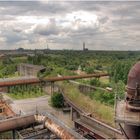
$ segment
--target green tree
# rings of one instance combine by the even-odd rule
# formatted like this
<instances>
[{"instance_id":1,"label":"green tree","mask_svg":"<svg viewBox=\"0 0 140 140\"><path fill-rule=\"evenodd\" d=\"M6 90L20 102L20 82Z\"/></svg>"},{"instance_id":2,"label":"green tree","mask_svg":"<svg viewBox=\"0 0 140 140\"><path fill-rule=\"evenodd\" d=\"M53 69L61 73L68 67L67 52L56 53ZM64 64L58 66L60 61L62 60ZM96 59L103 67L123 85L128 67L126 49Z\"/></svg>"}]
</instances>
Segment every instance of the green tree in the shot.
<instances>
[{"instance_id":1,"label":"green tree","mask_svg":"<svg viewBox=\"0 0 140 140\"><path fill-rule=\"evenodd\" d=\"M127 83L127 79L129 71L132 66L132 62L126 62L128 63L124 62L118 61L113 64L112 65L110 71L109 70L110 76L111 76L113 81L115 81L116 84L119 80L120 80L124 82L126 84Z\"/></svg>"},{"instance_id":2,"label":"green tree","mask_svg":"<svg viewBox=\"0 0 140 140\"><path fill-rule=\"evenodd\" d=\"M51 102L54 107L59 108L63 107L63 101L64 103L63 96L61 93L53 93L53 95L51 97Z\"/></svg>"}]
</instances>

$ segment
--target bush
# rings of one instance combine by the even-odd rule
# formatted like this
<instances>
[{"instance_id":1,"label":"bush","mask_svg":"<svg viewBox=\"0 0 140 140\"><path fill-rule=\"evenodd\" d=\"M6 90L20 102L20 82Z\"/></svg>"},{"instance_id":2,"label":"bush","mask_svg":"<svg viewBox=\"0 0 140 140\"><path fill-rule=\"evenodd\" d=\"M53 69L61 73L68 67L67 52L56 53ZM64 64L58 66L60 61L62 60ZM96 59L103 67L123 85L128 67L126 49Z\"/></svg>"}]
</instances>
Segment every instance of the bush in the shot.
<instances>
[{"instance_id":1,"label":"bush","mask_svg":"<svg viewBox=\"0 0 140 140\"><path fill-rule=\"evenodd\" d=\"M91 99L94 99L101 102L102 103L104 103L110 105L114 105L114 95L115 94L111 93L105 91L97 90L91 93L89 94L91 95L89 95Z\"/></svg>"},{"instance_id":2,"label":"bush","mask_svg":"<svg viewBox=\"0 0 140 140\"><path fill-rule=\"evenodd\" d=\"M94 67L87 67L85 70L87 74L91 74L94 73L94 69L95 71Z\"/></svg>"},{"instance_id":3,"label":"bush","mask_svg":"<svg viewBox=\"0 0 140 140\"><path fill-rule=\"evenodd\" d=\"M55 93L51 96L51 100L52 106L53 106L57 108L59 108L63 107L63 103L64 99L63 101L63 95L60 93Z\"/></svg>"},{"instance_id":4,"label":"bush","mask_svg":"<svg viewBox=\"0 0 140 140\"><path fill-rule=\"evenodd\" d=\"M99 79L95 78L95 79L90 80L90 85L99 86L100 86L100 82Z\"/></svg>"}]
</instances>

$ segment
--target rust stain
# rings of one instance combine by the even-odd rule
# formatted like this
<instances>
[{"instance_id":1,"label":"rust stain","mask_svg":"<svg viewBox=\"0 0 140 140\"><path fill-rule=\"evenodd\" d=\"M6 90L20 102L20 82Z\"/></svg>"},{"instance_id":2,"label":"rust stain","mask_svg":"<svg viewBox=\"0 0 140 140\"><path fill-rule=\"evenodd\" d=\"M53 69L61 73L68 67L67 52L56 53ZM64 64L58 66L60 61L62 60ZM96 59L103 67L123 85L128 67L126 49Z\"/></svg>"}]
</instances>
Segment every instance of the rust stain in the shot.
<instances>
[{"instance_id":1,"label":"rust stain","mask_svg":"<svg viewBox=\"0 0 140 140\"><path fill-rule=\"evenodd\" d=\"M56 134L59 138L64 139L77 139L75 137L66 130L52 121L51 119L47 118L46 118L45 122L45 126L51 131Z\"/></svg>"},{"instance_id":2,"label":"rust stain","mask_svg":"<svg viewBox=\"0 0 140 140\"><path fill-rule=\"evenodd\" d=\"M12 110L8 104L4 101L1 100L0 103L0 108L2 112L1 111L0 116L3 115L1 116L6 116L6 117L10 116L11 117L16 115Z\"/></svg>"}]
</instances>

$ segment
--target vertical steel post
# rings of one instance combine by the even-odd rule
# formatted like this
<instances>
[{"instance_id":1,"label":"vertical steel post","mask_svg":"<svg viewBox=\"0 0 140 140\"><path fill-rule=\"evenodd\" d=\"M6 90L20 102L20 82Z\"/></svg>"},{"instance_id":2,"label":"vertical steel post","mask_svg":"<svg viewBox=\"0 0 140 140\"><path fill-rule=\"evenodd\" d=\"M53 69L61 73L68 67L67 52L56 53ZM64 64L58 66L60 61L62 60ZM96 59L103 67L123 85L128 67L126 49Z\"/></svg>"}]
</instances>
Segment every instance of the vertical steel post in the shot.
<instances>
[{"instance_id":1,"label":"vertical steel post","mask_svg":"<svg viewBox=\"0 0 140 140\"><path fill-rule=\"evenodd\" d=\"M16 129L12 130L12 139L16 139L16 130L14 130Z\"/></svg>"}]
</instances>

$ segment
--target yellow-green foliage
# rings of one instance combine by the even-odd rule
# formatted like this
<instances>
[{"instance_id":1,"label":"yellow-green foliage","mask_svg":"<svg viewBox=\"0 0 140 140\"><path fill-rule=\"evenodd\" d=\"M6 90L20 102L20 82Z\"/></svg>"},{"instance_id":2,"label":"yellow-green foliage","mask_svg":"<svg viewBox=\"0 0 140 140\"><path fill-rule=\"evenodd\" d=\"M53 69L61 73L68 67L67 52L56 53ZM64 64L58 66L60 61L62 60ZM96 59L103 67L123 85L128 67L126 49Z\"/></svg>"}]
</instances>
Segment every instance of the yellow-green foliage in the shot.
<instances>
[{"instance_id":1,"label":"yellow-green foliage","mask_svg":"<svg viewBox=\"0 0 140 140\"><path fill-rule=\"evenodd\" d=\"M63 87L65 95L71 100L72 100L74 104L78 106L86 112L92 113L93 116L97 119L101 120L101 121L113 126L114 126L114 112L112 107L105 105L101 103L100 102L93 99L89 99L91 98L88 96L83 95L85 94L80 93L77 87L78 86L73 85L69 83L64 83L60 85Z\"/></svg>"},{"instance_id":2,"label":"yellow-green foliage","mask_svg":"<svg viewBox=\"0 0 140 140\"><path fill-rule=\"evenodd\" d=\"M17 85L19 86L9 87L8 91L9 89L9 93L8 94L11 98L16 99L20 99L33 98L46 95L41 86L34 85L36 86L32 85L20 85L22 86Z\"/></svg>"}]
</instances>

